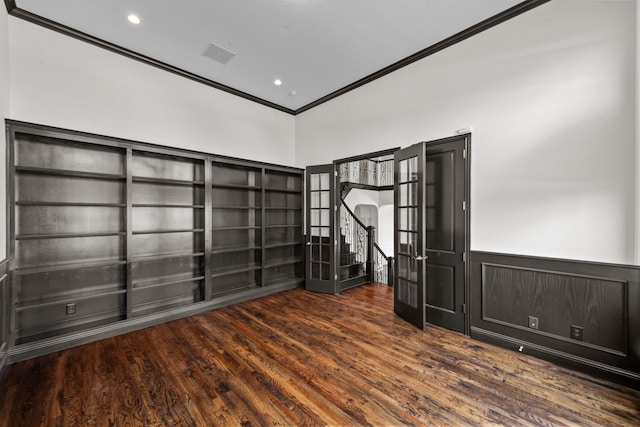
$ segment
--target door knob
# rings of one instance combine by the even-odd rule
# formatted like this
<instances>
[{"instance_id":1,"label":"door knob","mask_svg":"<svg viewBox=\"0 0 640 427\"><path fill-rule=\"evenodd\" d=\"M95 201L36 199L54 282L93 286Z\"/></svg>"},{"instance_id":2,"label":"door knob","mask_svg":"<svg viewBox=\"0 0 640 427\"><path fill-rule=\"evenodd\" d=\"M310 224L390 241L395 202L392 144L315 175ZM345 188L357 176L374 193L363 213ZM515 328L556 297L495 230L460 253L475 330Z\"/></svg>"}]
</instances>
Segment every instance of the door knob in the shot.
<instances>
[{"instance_id":1,"label":"door knob","mask_svg":"<svg viewBox=\"0 0 640 427\"><path fill-rule=\"evenodd\" d=\"M424 257L422 256L417 256L413 258L417 261L420 261L425 260L429 258L430 257L425 255Z\"/></svg>"}]
</instances>

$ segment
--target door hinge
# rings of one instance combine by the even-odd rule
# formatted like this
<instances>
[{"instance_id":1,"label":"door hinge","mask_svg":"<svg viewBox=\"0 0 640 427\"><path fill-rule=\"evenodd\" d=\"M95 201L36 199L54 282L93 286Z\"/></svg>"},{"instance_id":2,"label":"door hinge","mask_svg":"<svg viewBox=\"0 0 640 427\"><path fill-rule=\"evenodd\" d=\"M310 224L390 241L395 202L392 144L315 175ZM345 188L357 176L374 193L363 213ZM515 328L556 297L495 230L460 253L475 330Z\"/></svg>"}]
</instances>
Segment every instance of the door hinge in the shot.
<instances>
[{"instance_id":1,"label":"door hinge","mask_svg":"<svg viewBox=\"0 0 640 427\"><path fill-rule=\"evenodd\" d=\"M466 201L463 201L462 204L462 210L465 211L466 211Z\"/></svg>"},{"instance_id":2,"label":"door hinge","mask_svg":"<svg viewBox=\"0 0 640 427\"><path fill-rule=\"evenodd\" d=\"M466 262L466 252L463 252L462 255L462 261L465 262Z\"/></svg>"},{"instance_id":3,"label":"door hinge","mask_svg":"<svg viewBox=\"0 0 640 427\"><path fill-rule=\"evenodd\" d=\"M462 311L465 315L466 313L466 304L462 304Z\"/></svg>"},{"instance_id":4,"label":"door hinge","mask_svg":"<svg viewBox=\"0 0 640 427\"><path fill-rule=\"evenodd\" d=\"M463 159L466 159L467 157L467 149L465 149L467 148L463 149L462 156L463 154Z\"/></svg>"}]
</instances>

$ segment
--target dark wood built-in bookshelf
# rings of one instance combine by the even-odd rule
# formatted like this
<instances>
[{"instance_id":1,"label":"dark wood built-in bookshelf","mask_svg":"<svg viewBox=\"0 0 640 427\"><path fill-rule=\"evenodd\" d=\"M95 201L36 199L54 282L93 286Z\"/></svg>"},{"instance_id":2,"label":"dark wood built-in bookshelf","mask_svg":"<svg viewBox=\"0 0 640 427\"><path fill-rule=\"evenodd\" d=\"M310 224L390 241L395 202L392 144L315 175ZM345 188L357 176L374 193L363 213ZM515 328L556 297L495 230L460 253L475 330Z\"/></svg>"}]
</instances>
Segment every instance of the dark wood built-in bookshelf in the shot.
<instances>
[{"instance_id":1,"label":"dark wood built-in bookshelf","mask_svg":"<svg viewBox=\"0 0 640 427\"><path fill-rule=\"evenodd\" d=\"M303 279L302 208L303 175L300 169L236 159L17 122L7 121L10 213L9 272L12 301L10 310L9 345L17 355L21 346L60 348L60 341L77 342L67 338L78 335L80 342L90 340L92 331L108 329L117 332L119 323L128 331L147 318L159 323L163 319L211 309L225 301L248 299L301 285Z\"/></svg>"}]
</instances>

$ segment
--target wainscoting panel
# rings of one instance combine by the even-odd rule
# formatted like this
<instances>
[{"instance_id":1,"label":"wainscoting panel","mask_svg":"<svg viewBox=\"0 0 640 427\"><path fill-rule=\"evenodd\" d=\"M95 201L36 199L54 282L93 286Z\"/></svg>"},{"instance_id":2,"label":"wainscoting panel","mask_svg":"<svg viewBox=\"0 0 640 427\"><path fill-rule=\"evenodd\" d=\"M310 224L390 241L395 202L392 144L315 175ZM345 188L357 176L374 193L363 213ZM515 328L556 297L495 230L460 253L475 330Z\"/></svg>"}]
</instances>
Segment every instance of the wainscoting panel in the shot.
<instances>
[{"instance_id":1,"label":"wainscoting panel","mask_svg":"<svg viewBox=\"0 0 640 427\"><path fill-rule=\"evenodd\" d=\"M8 265L8 258L0 262L0 369L1 371L7 360L8 351L9 319L9 285L7 265Z\"/></svg>"},{"instance_id":2,"label":"wainscoting panel","mask_svg":"<svg viewBox=\"0 0 640 427\"><path fill-rule=\"evenodd\" d=\"M640 325L638 312L640 308L640 269L637 267L489 253L471 252L471 335L475 338L488 341L576 366L637 381L640 379Z\"/></svg>"}]
</instances>

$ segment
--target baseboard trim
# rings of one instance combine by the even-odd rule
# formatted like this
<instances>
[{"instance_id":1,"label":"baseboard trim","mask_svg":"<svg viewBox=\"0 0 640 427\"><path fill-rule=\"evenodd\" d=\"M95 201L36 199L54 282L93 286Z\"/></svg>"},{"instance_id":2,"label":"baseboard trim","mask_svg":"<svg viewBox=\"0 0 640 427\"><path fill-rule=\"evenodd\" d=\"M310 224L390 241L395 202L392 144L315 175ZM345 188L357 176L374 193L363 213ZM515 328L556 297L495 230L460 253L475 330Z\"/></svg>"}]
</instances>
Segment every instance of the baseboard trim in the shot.
<instances>
[{"instance_id":1,"label":"baseboard trim","mask_svg":"<svg viewBox=\"0 0 640 427\"><path fill-rule=\"evenodd\" d=\"M559 365L589 373L610 380L630 386L640 390L640 375L634 372L629 371L613 366L540 345L472 326L471 329L471 337L480 341L506 348L558 364Z\"/></svg>"},{"instance_id":2,"label":"baseboard trim","mask_svg":"<svg viewBox=\"0 0 640 427\"><path fill-rule=\"evenodd\" d=\"M342 291L361 285L367 283L369 283L367 276L359 276L353 278L342 281L339 284L339 290Z\"/></svg>"},{"instance_id":3,"label":"baseboard trim","mask_svg":"<svg viewBox=\"0 0 640 427\"><path fill-rule=\"evenodd\" d=\"M8 362L8 356L9 344L7 340L9 335L9 314L10 310L9 299L10 291L8 285L8 275L7 273L9 258L4 258L0 263L0 303L1 305L0 310L0 372Z\"/></svg>"},{"instance_id":4,"label":"baseboard trim","mask_svg":"<svg viewBox=\"0 0 640 427\"><path fill-rule=\"evenodd\" d=\"M250 300L300 287L301 281L288 281L281 284L246 291L217 298L211 301L198 303L188 306L153 314L138 318L124 320L105 326L52 338L15 346L8 351L8 363L13 363L100 340L146 328L152 326L218 309L241 302Z\"/></svg>"},{"instance_id":5,"label":"baseboard trim","mask_svg":"<svg viewBox=\"0 0 640 427\"><path fill-rule=\"evenodd\" d=\"M0 347L0 371L2 371L2 370L7 363L8 362L8 358L7 343L2 343Z\"/></svg>"}]
</instances>

